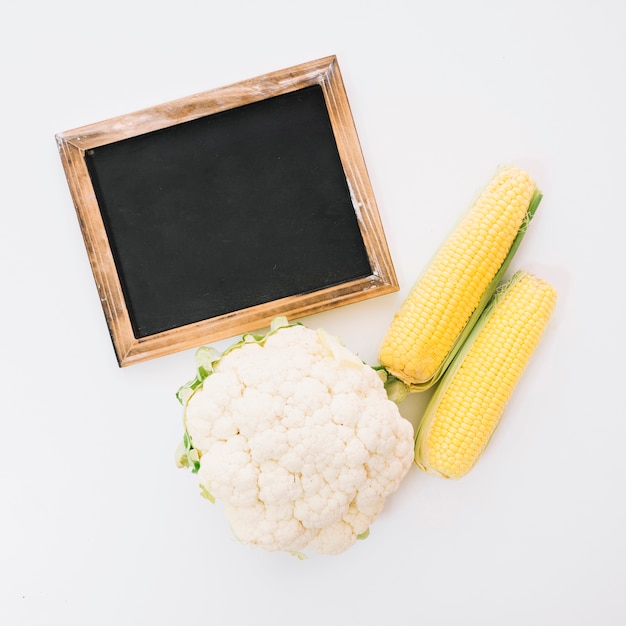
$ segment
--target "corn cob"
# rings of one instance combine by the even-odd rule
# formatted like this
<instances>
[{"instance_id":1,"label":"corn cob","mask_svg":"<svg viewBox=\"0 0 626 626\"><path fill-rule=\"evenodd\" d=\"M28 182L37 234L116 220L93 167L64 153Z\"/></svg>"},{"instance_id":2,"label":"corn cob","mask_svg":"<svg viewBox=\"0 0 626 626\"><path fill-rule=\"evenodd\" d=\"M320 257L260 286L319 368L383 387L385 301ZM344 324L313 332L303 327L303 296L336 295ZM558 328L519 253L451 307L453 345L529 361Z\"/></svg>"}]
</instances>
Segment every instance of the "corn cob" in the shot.
<instances>
[{"instance_id":1,"label":"corn cob","mask_svg":"<svg viewBox=\"0 0 626 626\"><path fill-rule=\"evenodd\" d=\"M438 252L430 265L417 282L393 319L379 351L379 362L390 374L405 383L413 391L426 389L435 383L449 364L502 278L542 197L534 182L526 172L515 167L508 167L497 172L482 193Z\"/></svg>"},{"instance_id":2,"label":"corn cob","mask_svg":"<svg viewBox=\"0 0 626 626\"><path fill-rule=\"evenodd\" d=\"M423 470L447 478L461 478L473 467L488 444L500 420L506 405L545 329L556 301L556 292L550 284L523 271L519 271L497 291L442 379L431 398L416 432L415 462Z\"/></svg>"}]
</instances>

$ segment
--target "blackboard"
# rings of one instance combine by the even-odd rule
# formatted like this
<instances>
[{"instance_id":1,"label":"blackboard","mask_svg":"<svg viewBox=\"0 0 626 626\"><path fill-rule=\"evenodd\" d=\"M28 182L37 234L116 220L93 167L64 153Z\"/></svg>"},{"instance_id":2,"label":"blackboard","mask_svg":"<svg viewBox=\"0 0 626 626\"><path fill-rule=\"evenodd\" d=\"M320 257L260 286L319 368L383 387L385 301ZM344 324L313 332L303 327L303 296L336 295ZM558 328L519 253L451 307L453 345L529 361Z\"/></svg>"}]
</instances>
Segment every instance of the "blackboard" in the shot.
<instances>
[{"instance_id":1,"label":"blackboard","mask_svg":"<svg viewBox=\"0 0 626 626\"><path fill-rule=\"evenodd\" d=\"M58 145L118 360L121 366L265 327L278 314L293 319L399 289L335 56L312 62L57 135Z\"/></svg>"}]
</instances>

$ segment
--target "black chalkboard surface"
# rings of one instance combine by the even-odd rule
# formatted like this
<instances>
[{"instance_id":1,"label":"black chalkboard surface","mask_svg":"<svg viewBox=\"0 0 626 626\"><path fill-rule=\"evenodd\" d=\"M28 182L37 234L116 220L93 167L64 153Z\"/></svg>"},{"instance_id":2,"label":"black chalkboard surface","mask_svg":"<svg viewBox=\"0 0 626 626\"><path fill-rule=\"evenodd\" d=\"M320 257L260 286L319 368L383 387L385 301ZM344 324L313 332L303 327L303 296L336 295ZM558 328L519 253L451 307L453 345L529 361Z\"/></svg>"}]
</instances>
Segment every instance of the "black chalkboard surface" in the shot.
<instances>
[{"instance_id":1,"label":"black chalkboard surface","mask_svg":"<svg viewBox=\"0 0 626 626\"><path fill-rule=\"evenodd\" d=\"M263 327L278 314L293 318L397 290L397 283L334 56L262 77L56 136L120 366Z\"/></svg>"}]
</instances>

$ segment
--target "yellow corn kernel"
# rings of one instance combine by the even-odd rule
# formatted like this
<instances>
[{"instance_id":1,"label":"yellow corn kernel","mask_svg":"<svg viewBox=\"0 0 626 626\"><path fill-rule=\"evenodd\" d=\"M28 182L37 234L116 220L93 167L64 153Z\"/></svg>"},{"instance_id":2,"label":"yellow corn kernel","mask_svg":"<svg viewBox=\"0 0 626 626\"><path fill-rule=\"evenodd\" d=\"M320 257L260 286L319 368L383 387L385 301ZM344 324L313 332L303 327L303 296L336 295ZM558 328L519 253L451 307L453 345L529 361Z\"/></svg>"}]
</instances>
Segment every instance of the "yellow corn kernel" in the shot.
<instances>
[{"instance_id":1,"label":"yellow corn kernel","mask_svg":"<svg viewBox=\"0 0 626 626\"><path fill-rule=\"evenodd\" d=\"M435 382L461 343L463 330L468 329L473 315L478 316L495 289L517 245L542 196L529 174L515 167L508 167L497 172L472 207L437 253L430 265L414 286L392 321L379 352L380 363L394 376L408 385L426 388Z\"/></svg>"},{"instance_id":2,"label":"yellow corn kernel","mask_svg":"<svg viewBox=\"0 0 626 626\"><path fill-rule=\"evenodd\" d=\"M545 281L522 271L516 273L508 283L499 289L441 381L429 403L416 433L415 463L423 470L447 478L460 478L472 469L488 444L500 420L509 399L544 331L556 302L556 290Z\"/></svg>"}]
</instances>

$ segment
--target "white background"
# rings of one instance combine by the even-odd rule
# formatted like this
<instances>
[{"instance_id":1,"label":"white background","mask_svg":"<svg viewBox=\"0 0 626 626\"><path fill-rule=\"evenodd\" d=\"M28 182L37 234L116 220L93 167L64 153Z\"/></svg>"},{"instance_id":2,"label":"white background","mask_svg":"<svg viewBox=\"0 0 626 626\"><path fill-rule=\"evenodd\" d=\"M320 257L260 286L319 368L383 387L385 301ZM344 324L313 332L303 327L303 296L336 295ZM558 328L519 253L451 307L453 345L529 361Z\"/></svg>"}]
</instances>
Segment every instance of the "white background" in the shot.
<instances>
[{"instance_id":1,"label":"white background","mask_svg":"<svg viewBox=\"0 0 626 626\"><path fill-rule=\"evenodd\" d=\"M2 413L0 424L0 623L10 625L336 624L521 625L617 626L626 623L625 443L623 249L626 122L626 18L619 0L529 0L525 2L293 1L53 2L7 3L1 13L3 155L0 194ZM174 466L173 454L183 430L175 391L194 374L193 350L121 369L117 366L54 139L56 133L329 55L337 54L402 291L302 320L341 336L347 346L372 363L388 322L422 268L499 164L514 163L531 171L545 197L514 263L553 282L561 295L550 327L514 395L490 448L470 475L456 482L430 477L413 468L373 526L370 537L339 557L296 558L254 550L233 541L220 509L199 497L195 476ZM406 418L417 420L424 399L413 397L401 407Z\"/></svg>"}]
</instances>

